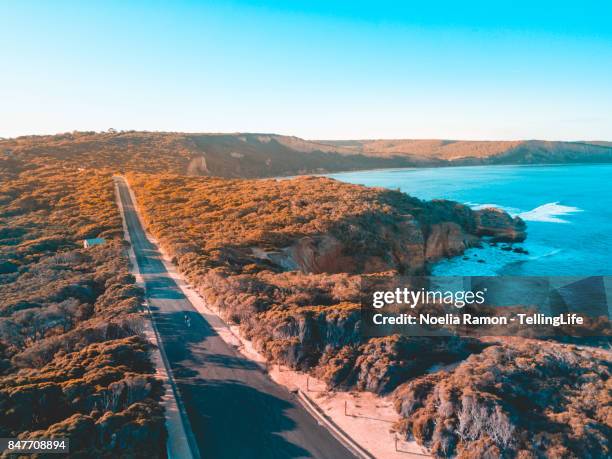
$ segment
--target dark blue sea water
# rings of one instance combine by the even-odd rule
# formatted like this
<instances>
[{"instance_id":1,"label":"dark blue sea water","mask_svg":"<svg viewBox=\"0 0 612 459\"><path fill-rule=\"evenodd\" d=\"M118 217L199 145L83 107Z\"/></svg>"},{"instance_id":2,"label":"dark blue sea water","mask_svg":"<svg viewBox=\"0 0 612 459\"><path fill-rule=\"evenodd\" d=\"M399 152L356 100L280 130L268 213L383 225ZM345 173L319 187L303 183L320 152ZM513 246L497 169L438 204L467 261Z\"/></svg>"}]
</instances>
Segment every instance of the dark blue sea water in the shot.
<instances>
[{"instance_id":1,"label":"dark blue sea water","mask_svg":"<svg viewBox=\"0 0 612 459\"><path fill-rule=\"evenodd\" d=\"M491 206L503 208L513 215L518 215L528 223L528 238L523 244L514 244L528 250L529 254L520 254L485 245L483 249L472 249L465 253L469 260L459 257L438 263L433 270L434 275L458 275L475 276L497 275L530 276L571 276L612 275L612 165L592 165L492 166L458 167L446 168L378 170L333 174L329 176L346 182L397 189L422 199L446 199L458 201L476 208ZM484 258L485 263L477 262Z\"/></svg>"}]
</instances>

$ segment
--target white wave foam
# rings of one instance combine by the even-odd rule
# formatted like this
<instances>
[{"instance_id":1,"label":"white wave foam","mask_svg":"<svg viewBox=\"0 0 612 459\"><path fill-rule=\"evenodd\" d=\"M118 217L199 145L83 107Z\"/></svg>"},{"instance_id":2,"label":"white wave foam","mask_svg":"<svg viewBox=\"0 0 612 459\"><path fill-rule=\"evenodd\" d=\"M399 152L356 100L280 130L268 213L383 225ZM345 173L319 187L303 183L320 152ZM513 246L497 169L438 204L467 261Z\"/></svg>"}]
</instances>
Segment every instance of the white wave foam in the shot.
<instances>
[{"instance_id":1,"label":"white wave foam","mask_svg":"<svg viewBox=\"0 0 612 459\"><path fill-rule=\"evenodd\" d=\"M562 205L557 202L551 202L553 203L548 203L535 208L527 212L520 213L517 215L526 221L531 221L555 223L568 223L570 222L559 217L582 211L582 209L575 207Z\"/></svg>"},{"instance_id":2,"label":"white wave foam","mask_svg":"<svg viewBox=\"0 0 612 459\"><path fill-rule=\"evenodd\" d=\"M499 204L489 204L491 203L484 204L469 202L465 203L474 210L479 210L487 208L496 208L501 209L513 216L518 215L521 211L520 209L512 207L497 205Z\"/></svg>"},{"instance_id":3,"label":"white wave foam","mask_svg":"<svg viewBox=\"0 0 612 459\"><path fill-rule=\"evenodd\" d=\"M474 210L478 210L486 208L500 208L503 207L496 204L486 204L472 203L468 203Z\"/></svg>"},{"instance_id":4,"label":"white wave foam","mask_svg":"<svg viewBox=\"0 0 612 459\"><path fill-rule=\"evenodd\" d=\"M533 262L555 256L562 253L568 256L566 250L536 243L527 243L525 244L513 244L513 248L519 247L528 250L529 254L519 253L512 251L502 250L500 245L494 246L485 243L482 248L476 248L468 249L463 255L441 260L434 264L432 268L432 274L436 276L486 276L509 275L506 271L510 266ZM521 272L519 269L512 272Z\"/></svg>"},{"instance_id":5,"label":"white wave foam","mask_svg":"<svg viewBox=\"0 0 612 459\"><path fill-rule=\"evenodd\" d=\"M528 258L531 260L537 260L543 258L551 257L563 251L561 250L563 249L555 249L541 254L530 257Z\"/></svg>"}]
</instances>

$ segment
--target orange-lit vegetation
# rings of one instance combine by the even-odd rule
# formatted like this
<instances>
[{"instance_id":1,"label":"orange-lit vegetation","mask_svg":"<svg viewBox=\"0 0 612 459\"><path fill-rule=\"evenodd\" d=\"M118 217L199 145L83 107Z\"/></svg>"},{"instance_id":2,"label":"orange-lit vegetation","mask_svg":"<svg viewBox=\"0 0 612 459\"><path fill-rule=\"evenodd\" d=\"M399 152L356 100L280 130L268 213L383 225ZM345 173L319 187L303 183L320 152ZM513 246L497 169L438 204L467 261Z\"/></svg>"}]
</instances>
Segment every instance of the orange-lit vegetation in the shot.
<instances>
[{"instance_id":1,"label":"orange-lit vegetation","mask_svg":"<svg viewBox=\"0 0 612 459\"><path fill-rule=\"evenodd\" d=\"M612 145L604 142L489 141L417 140L376 140L310 141L295 137L270 134L205 134L120 131L99 132L79 132L60 134L53 136L30 136L4 140L0 139L0 155L29 159L36 158L76 167L109 169L113 171L134 171L154 173L170 173L227 177L268 177L323 172L395 167L492 164L570 163L581 162L612 162Z\"/></svg>"},{"instance_id":2,"label":"orange-lit vegetation","mask_svg":"<svg viewBox=\"0 0 612 459\"><path fill-rule=\"evenodd\" d=\"M108 169L114 171L135 171L155 173L170 172L180 174L232 177L264 177L293 174L381 167L400 167L423 163L435 164L439 161L427 161L407 155L394 158L377 157L360 154L346 154L332 146L304 141L292 137L252 134L196 134L140 132L131 131L127 132L78 132L46 136L30 136L0 141L0 155L30 160L35 158L44 159L75 167Z\"/></svg>"},{"instance_id":3,"label":"orange-lit vegetation","mask_svg":"<svg viewBox=\"0 0 612 459\"><path fill-rule=\"evenodd\" d=\"M491 346L478 355L473 355L455 368L420 377L402 385L395 391L396 406L405 419L400 427L406 435L429 447L437 456L466 458L481 457L562 458L571 457L590 458L610 457L612 433L612 395L611 362L608 354L595 350L532 340L508 339L504 345Z\"/></svg>"},{"instance_id":4,"label":"orange-lit vegetation","mask_svg":"<svg viewBox=\"0 0 612 459\"><path fill-rule=\"evenodd\" d=\"M466 338L427 338L394 336L364 340L359 330L359 274L426 273L428 261L458 253L479 241L480 234L520 241L524 236L522 222L497 211L474 212L464 206L446 201L424 202L392 191L349 185L323 178L301 178L290 180L231 180L131 174L129 178L148 226L202 296L227 319L240 324L242 331L269 360L308 371L335 387L394 394L399 412L407 419L399 427L408 436L429 447L436 456L484 457L515 456L519 450L524 457L543 457L550 452L596 458L609 453L610 413L595 406L594 400L609 404L609 358L595 357L572 346L535 341L510 343ZM582 434L554 424L568 419ZM525 403L541 391L547 393L538 404ZM592 398L575 390L589 390Z\"/></svg>"},{"instance_id":5,"label":"orange-lit vegetation","mask_svg":"<svg viewBox=\"0 0 612 459\"><path fill-rule=\"evenodd\" d=\"M430 360L423 358L420 363L396 361L368 374L356 375L366 359L357 360L350 350L363 344L359 328L359 273L390 272L425 273L429 260L459 252L478 242L481 214L459 204L445 201L424 202L399 192L355 186L324 178L302 178L290 180L233 180L131 174L128 178L134 188L149 228L175 259L179 267L209 302L227 318L241 324L243 331L267 357L295 367L309 369L322 365L317 371L332 384L347 386L358 385L382 392L392 390L401 380L385 373L419 374L435 363L464 357L478 347L448 342L429 354ZM453 243L439 236L444 226L455 229ZM337 352L347 346L342 352L347 358L340 365ZM402 340L398 346L415 346ZM509 221L510 228L522 223Z\"/></svg>"},{"instance_id":6,"label":"orange-lit vegetation","mask_svg":"<svg viewBox=\"0 0 612 459\"><path fill-rule=\"evenodd\" d=\"M118 451L137 457L164 455L163 413L158 403L160 388L148 357L150 344L140 336L142 292L128 271L110 173L127 171L150 231L155 234L191 283L222 316L241 325L241 330L269 360L314 373L333 387L393 393L404 420L399 429L440 456L483 457L603 457L610 454L610 355L536 341L499 339L389 337L364 340L360 332L359 276L426 273L430 261L458 254L479 243L482 235L513 242L525 238L524 222L494 210L473 211L463 205L445 201L423 202L398 192L349 185L325 178L301 178L283 181L186 177L180 174L234 177L263 177L311 172L444 163L472 150L476 157L458 160L457 164L494 163L609 161L612 147L556 142L485 143L436 141L378 141L312 142L292 137L252 134L82 133L0 140L0 435L70 436L72 451L85 457L116 457ZM105 237L105 245L82 249L82 238Z\"/></svg>"},{"instance_id":7,"label":"orange-lit vegetation","mask_svg":"<svg viewBox=\"0 0 612 459\"><path fill-rule=\"evenodd\" d=\"M191 145L182 134L126 133L108 132L104 133L86 132L75 132L63 134L44 136L28 136L5 140L0 140L0 156L18 161L42 163L46 162L64 167L87 169L106 169L113 172L124 170L144 170L154 172L177 171L185 172L191 158Z\"/></svg>"},{"instance_id":8,"label":"orange-lit vegetation","mask_svg":"<svg viewBox=\"0 0 612 459\"><path fill-rule=\"evenodd\" d=\"M465 248L478 244L480 235L485 234L516 241L524 239L524 223L518 219L513 220L505 213L491 210L473 211L466 206L450 201L422 201L400 192L347 184L327 178L305 177L289 180L229 180L214 178L201 179L175 175L159 176L131 174L130 178L142 203L151 229L182 263L189 263L197 254L197 261L190 266L182 266L186 272L207 268L218 268L227 274L252 273L271 270L282 271L292 268L309 273L330 273L337 272L360 273L377 272L393 269L403 273L424 273L426 262L462 252Z\"/></svg>"},{"instance_id":9,"label":"orange-lit vegetation","mask_svg":"<svg viewBox=\"0 0 612 459\"><path fill-rule=\"evenodd\" d=\"M0 164L0 437L70 437L71 454L83 457L118 457L119 453L132 457L165 457L165 434L163 410L159 404L161 385L154 377L149 355L151 345L142 336L142 292L129 273L122 237L121 222L115 203L111 175L91 171L85 172L50 164L46 161L23 161L5 157ZM87 249L82 249L82 238L105 237L107 244Z\"/></svg>"}]
</instances>

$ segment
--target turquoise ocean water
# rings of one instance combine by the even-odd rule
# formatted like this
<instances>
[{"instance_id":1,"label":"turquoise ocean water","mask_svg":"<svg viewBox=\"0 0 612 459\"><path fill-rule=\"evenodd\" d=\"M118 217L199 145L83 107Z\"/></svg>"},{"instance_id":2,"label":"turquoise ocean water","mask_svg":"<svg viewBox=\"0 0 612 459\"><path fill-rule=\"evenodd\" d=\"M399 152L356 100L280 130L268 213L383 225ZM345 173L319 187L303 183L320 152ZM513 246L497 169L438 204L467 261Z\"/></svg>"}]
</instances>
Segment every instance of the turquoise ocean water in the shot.
<instances>
[{"instance_id":1,"label":"turquoise ocean water","mask_svg":"<svg viewBox=\"0 0 612 459\"><path fill-rule=\"evenodd\" d=\"M509 252L487 245L480 249L470 249L464 257L458 257L435 264L432 274L451 276L459 275L470 276L504 275L519 276L573 276L612 275L612 164L589 165L494 166L457 167L422 169L392 169L330 174L329 176L346 182L397 189L422 199L448 199L464 203L476 209L488 206L500 207L513 215L518 215L527 222L528 238L523 244L514 244L528 250L528 254Z\"/></svg>"}]
</instances>

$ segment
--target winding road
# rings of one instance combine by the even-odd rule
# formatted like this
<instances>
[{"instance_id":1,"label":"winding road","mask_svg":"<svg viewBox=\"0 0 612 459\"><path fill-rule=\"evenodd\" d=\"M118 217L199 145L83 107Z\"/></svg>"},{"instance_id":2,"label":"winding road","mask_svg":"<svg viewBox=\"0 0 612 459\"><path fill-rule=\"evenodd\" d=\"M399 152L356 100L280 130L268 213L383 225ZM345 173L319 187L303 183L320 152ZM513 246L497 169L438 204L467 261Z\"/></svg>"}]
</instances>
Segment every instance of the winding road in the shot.
<instances>
[{"instance_id":1,"label":"winding road","mask_svg":"<svg viewBox=\"0 0 612 459\"><path fill-rule=\"evenodd\" d=\"M197 311L166 270L157 246L148 240L139 219L126 182L122 177L116 177L117 184L126 222L137 262L145 284L146 294L177 389L192 438L197 445L192 451L199 450L201 457L237 459L298 458L346 459L355 457L307 412L289 391L275 383L253 362L244 357L224 341ZM185 314L190 318L190 327L186 325Z\"/></svg>"}]
</instances>

